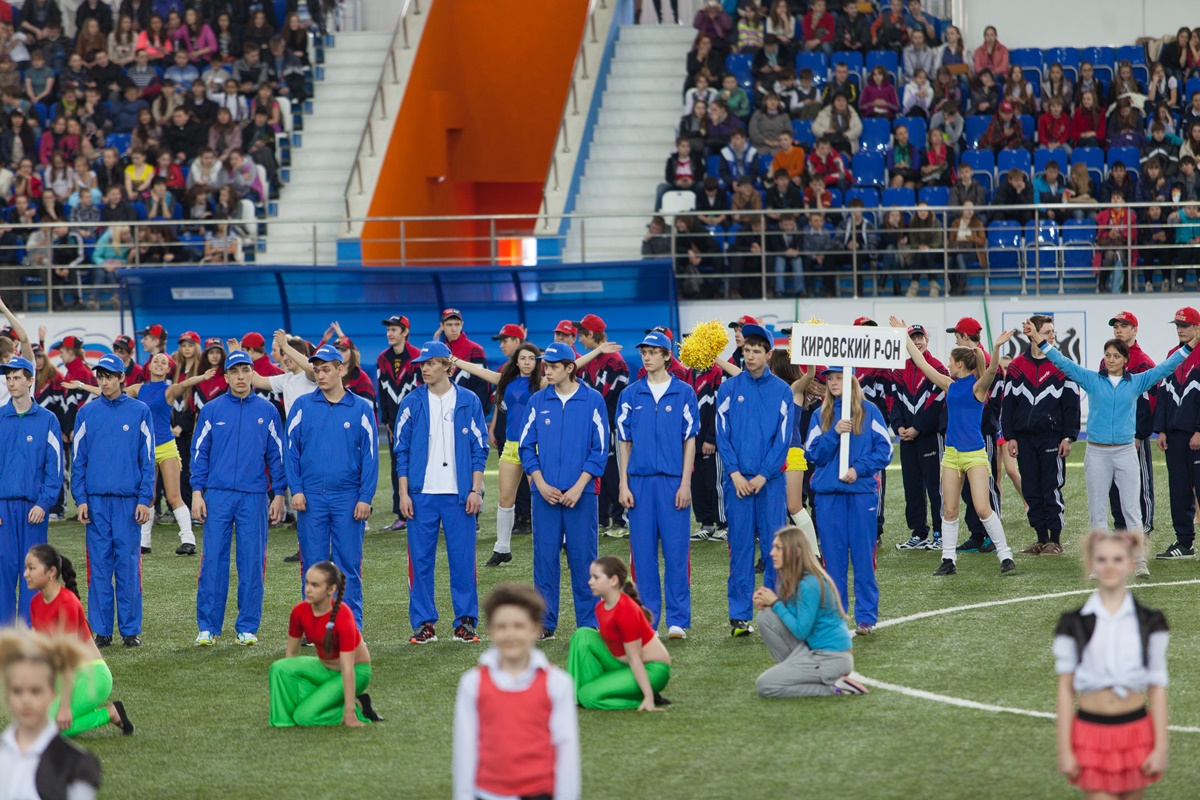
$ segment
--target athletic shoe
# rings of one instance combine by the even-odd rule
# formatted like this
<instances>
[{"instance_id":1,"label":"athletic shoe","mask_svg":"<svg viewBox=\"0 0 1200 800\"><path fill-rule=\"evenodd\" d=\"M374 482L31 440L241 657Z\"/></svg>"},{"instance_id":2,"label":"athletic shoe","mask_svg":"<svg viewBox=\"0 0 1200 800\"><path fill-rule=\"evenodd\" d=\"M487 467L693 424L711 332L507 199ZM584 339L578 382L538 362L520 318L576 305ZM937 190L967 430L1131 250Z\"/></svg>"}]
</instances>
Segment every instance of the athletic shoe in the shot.
<instances>
[{"instance_id":1,"label":"athletic shoe","mask_svg":"<svg viewBox=\"0 0 1200 800\"><path fill-rule=\"evenodd\" d=\"M901 551L912 550L922 550L927 549L927 540L914 535L908 540L895 545L896 549Z\"/></svg>"},{"instance_id":2,"label":"athletic shoe","mask_svg":"<svg viewBox=\"0 0 1200 800\"><path fill-rule=\"evenodd\" d=\"M837 694L842 695L866 695L870 693L867 687L847 675L838 679L833 686Z\"/></svg>"},{"instance_id":3,"label":"athletic shoe","mask_svg":"<svg viewBox=\"0 0 1200 800\"><path fill-rule=\"evenodd\" d=\"M872 624L864 624L858 624L855 630L855 635L860 636L868 636L873 634L876 626Z\"/></svg>"},{"instance_id":4,"label":"athletic shoe","mask_svg":"<svg viewBox=\"0 0 1200 800\"><path fill-rule=\"evenodd\" d=\"M604 530L604 535L609 538L624 539L629 537L628 527L621 525L612 525L612 526Z\"/></svg>"},{"instance_id":5,"label":"athletic shoe","mask_svg":"<svg viewBox=\"0 0 1200 800\"><path fill-rule=\"evenodd\" d=\"M692 533L690 537L690 541L705 541L711 538L715 531L715 527L711 525L704 525L697 531Z\"/></svg>"},{"instance_id":6,"label":"athletic shoe","mask_svg":"<svg viewBox=\"0 0 1200 800\"><path fill-rule=\"evenodd\" d=\"M119 721L118 725L122 730L123 735L132 735L135 729L127 714L122 702L120 701L114 701L113 706L118 715Z\"/></svg>"},{"instance_id":7,"label":"athletic shoe","mask_svg":"<svg viewBox=\"0 0 1200 800\"><path fill-rule=\"evenodd\" d=\"M997 549L994 543L989 536L985 536L984 541L979 550L980 554L988 554L995 553Z\"/></svg>"},{"instance_id":8,"label":"athletic shoe","mask_svg":"<svg viewBox=\"0 0 1200 800\"><path fill-rule=\"evenodd\" d=\"M142 645L142 641L138 635L134 635L130 636L123 636L123 645L128 648L139 647Z\"/></svg>"},{"instance_id":9,"label":"athletic shoe","mask_svg":"<svg viewBox=\"0 0 1200 800\"><path fill-rule=\"evenodd\" d=\"M653 700L656 707L666 707L672 705L671 701L657 692L653 694Z\"/></svg>"},{"instance_id":10,"label":"athletic shoe","mask_svg":"<svg viewBox=\"0 0 1200 800\"><path fill-rule=\"evenodd\" d=\"M392 532L402 531L406 529L406 522L403 518L397 517L397 519L390 525L384 529L385 531Z\"/></svg>"},{"instance_id":11,"label":"athletic shoe","mask_svg":"<svg viewBox=\"0 0 1200 800\"><path fill-rule=\"evenodd\" d=\"M1012 558L1002 560L1000 570L1002 575L1015 570L1016 566Z\"/></svg>"},{"instance_id":12,"label":"athletic shoe","mask_svg":"<svg viewBox=\"0 0 1200 800\"><path fill-rule=\"evenodd\" d=\"M731 630L731 636L736 637L745 637L751 635L754 630L750 620L730 620Z\"/></svg>"},{"instance_id":13,"label":"athletic shoe","mask_svg":"<svg viewBox=\"0 0 1200 800\"><path fill-rule=\"evenodd\" d=\"M285 557L284 562L287 563L299 563L301 560L301 555L299 549L295 554Z\"/></svg>"},{"instance_id":14,"label":"athletic shoe","mask_svg":"<svg viewBox=\"0 0 1200 800\"><path fill-rule=\"evenodd\" d=\"M727 528L717 528L710 536L711 540L724 542L728 540L728 532Z\"/></svg>"},{"instance_id":15,"label":"athletic shoe","mask_svg":"<svg viewBox=\"0 0 1200 800\"><path fill-rule=\"evenodd\" d=\"M484 567L496 567L512 561L512 557L511 553L502 553L494 551L489 560L485 563Z\"/></svg>"},{"instance_id":16,"label":"athletic shoe","mask_svg":"<svg viewBox=\"0 0 1200 800\"><path fill-rule=\"evenodd\" d=\"M1176 541L1166 550L1155 557L1160 560L1193 559L1195 556L1194 548L1190 547L1186 547Z\"/></svg>"},{"instance_id":17,"label":"athletic shoe","mask_svg":"<svg viewBox=\"0 0 1200 800\"><path fill-rule=\"evenodd\" d=\"M513 535L531 535L532 532L531 519L527 517L517 517L514 522Z\"/></svg>"},{"instance_id":18,"label":"athletic shoe","mask_svg":"<svg viewBox=\"0 0 1200 800\"><path fill-rule=\"evenodd\" d=\"M538 638L539 641L547 641L555 639L555 630L551 629L543 628L542 632Z\"/></svg>"},{"instance_id":19,"label":"athletic shoe","mask_svg":"<svg viewBox=\"0 0 1200 800\"><path fill-rule=\"evenodd\" d=\"M97 648L104 648L110 646L113 640L113 636L94 635L94 642Z\"/></svg>"},{"instance_id":20,"label":"athletic shoe","mask_svg":"<svg viewBox=\"0 0 1200 800\"><path fill-rule=\"evenodd\" d=\"M169 524L175 521L174 513L163 513L155 515L155 525L165 524Z\"/></svg>"},{"instance_id":21,"label":"athletic shoe","mask_svg":"<svg viewBox=\"0 0 1200 800\"><path fill-rule=\"evenodd\" d=\"M238 633L236 639L236 643L241 646L252 646L258 643L258 640L255 634L251 633Z\"/></svg>"},{"instance_id":22,"label":"athletic shoe","mask_svg":"<svg viewBox=\"0 0 1200 800\"><path fill-rule=\"evenodd\" d=\"M670 626L668 632L668 640L683 640L687 638L686 631L680 626Z\"/></svg>"},{"instance_id":23,"label":"athletic shoe","mask_svg":"<svg viewBox=\"0 0 1200 800\"><path fill-rule=\"evenodd\" d=\"M1138 578L1150 578L1150 573L1147 563L1143 560L1139 560L1136 565L1134 575Z\"/></svg>"},{"instance_id":24,"label":"athletic shoe","mask_svg":"<svg viewBox=\"0 0 1200 800\"><path fill-rule=\"evenodd\" d=\"M182 543L175 551L176 555L190 556L195 555L197 551L195 545L191 543Z\"/></svg>"},{"instance_id":25,"label":"athletic shoe","mask_svg":"<svg viewBox=\"0 0 1200 800\"><path fill-rule=\"evenodd\" d=\"M369 694L364 693L356 697L361 707L363 716L367 719L373 722L383 722L383 719L373 708L372 702Z\"/></svg>"},{"instance_id":26,"label":"athletic shoe","mask_svg":"<svg viewBox=\"0 0 1200 800\"><path fill-rule=\"evenodd\" d=\"M216 638L210 631L204 630L206 631L201 631L194 642L195 646L213 646L216 642Z\"/></svg>"},{"instance_id":27,"label":"athletic shoe","mask_svg":"<svg viewBox=\"0 0 1200 800\"><path fill-rule=\"evenodd\" d=\"M943 558L940 567L932 574L935 576L947 576L957 574L956 565L954 561L950 559Z\"/></svg>"},{"instance_id":28,"label":"athletic shoe","mask_svg":"<svg viewBox=\"0 0 1200 800\"><path fill-rule=\"evenodd\" d=\"M976 553L981 552L981 548L986 544L987 539L979 539L972 535L956 548L956 552L963 553Z\"/></svg>"},{"instance_id":29,"label":"athletic shoe","mask_svg":"<svg viewBox=\"0 0 1200 800\"><path fill-rule=\"evenodd\" d=\"M438 641L434 626L426 622L419 628L409 640L410 644L415 644L419 645Z\"/></svg>"},{"instance_id":30,"label":"athletic shoe","mask_svg":"<svg viewBox=\"0 0 1200 800\"><path fill-rule=\"evenodd\" d=\"M143 546L140 549L141 554L146 555L151 554L152 550L151 547Z\"/></svg>"},{"instance_id":31,"label":"athletic shoe","mask_svg":"<svg viewBox=\"0 0 1200 800\"><path fill-rule=\"evenodd\" d=\"M612 524L606 522L598 523L598 534L602 535L606 535L610 528Z\"/></svg>"},{"instance_id":32,"label":"athletic shoe","mask_svg":"<svg viewBox=\"0 0 1200 800\"><path fill-rule=\"evenodd\" d=\"M756 574L765 574L765 564L764 560L760 556L756 562L755 569Z\"/></svg>"},{"instance_id":33,"label":"athletic shoe","mask_svg":"<svg viewBox=\"0 0 1200 800\"><path fill-rule=\"evenodd\" d=\"M940 533L936 533L932 538L926 541L925 549L933 551L942 551L943 549L942 538Z\"/></svg>"},{"instance_id":34,"label":"athletic shoe","mask_svg":"<svg viewBox=\"0 0 1200 800\"><path fill-rule=\"evenodd\" d=\"M64 519L63 515L59 514L51 514L47 517L49 522L60 522Z\"/></svg>"},{"instance_id":35,"label":"athletic shoe","mask_svg":"<svg viewBox=\"0 0 1200 800\"><path fill-rule=\"evenodd\" d=\"M1035 542L1028 547L1020 551L1020 554L1031 555L1039 555L1043 553L1045 548L1048 543Z\"/></svg>"},{"instance_id":36,"label":"athletic shoe","mask_svg":"<svg viewBox=\"0 0 1200 800\"><path fill-rule=\"evenodd\" d=\"M1062 555L1064 552L1062 545L1058 542L1049 542L1042 545L1040 555Z\"/></svg>"},{"instance_id":37,"label":"athletic shoe","mask_svg":"<svg viewBox=\"0 0 1200 800\"><path fill-rule=\"evenodd\" d=\"M471 624L465 622L455 628L454 632L453 641L467 643L478 643L480 639L475 629Z\"/></svg>"}]
</instances>

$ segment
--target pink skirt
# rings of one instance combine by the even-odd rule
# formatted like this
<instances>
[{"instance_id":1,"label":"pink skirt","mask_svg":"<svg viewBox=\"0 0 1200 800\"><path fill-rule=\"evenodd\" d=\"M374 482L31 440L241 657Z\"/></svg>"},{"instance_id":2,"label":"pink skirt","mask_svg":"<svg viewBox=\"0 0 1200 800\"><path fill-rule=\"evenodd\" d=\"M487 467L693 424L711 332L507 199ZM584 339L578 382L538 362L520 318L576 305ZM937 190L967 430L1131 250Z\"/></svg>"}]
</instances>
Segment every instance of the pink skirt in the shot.
<instances>
[{"instance_id":1,"label":"pink skirt","mask_svg":"<svg viewBox=\"0 0 1200 800\"><path fill-rule=\"evenodd\" d=\"M1070 782L1085 791L1118 794L1139 790L1159 780L1162 775L1148 775L1141 770L1142 764L1154 747L1154 731L1151 719L1144 709L1118 717L1105 717L1079 711L1072 724L1071 745L1081 770L1079 776Z\"/></svg>"}]
</instances>

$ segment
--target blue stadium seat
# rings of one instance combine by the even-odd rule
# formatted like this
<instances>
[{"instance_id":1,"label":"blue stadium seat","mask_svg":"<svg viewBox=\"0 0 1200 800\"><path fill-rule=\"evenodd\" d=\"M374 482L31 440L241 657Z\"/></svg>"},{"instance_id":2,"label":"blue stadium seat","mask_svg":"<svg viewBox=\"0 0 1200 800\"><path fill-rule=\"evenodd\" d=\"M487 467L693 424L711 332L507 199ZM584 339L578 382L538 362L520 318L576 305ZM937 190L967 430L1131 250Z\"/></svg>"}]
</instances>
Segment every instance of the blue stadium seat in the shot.
<instances>
[{"instance_id":1,"label":"blue stadium seat","mask_svg":"<svg viewBox=\"0 0 1200 800\"><path fill-rule=\"evenodd\" d=\"M1096 227L1094 222L1088 219L1079 220L1069 219L1062 224L1061 232L1063 249L1062 258L1065 279L1080 278L1090 281L1093 276L1093 266L1094 242L1096 234Z\"/></svg>"},{"instance_id":2,"label":"blue stadium seat","mask_svg":"<svg viewBox=\"0 0 1200 800\"><path fill-rule=\"evenodd\" d=\"M1133 76L1145 85L1148 81L1149 75L1144 48L1140 45L1126 45L1118 48L1116 54L1116 62L1128 60L1132 67Z\"/></svg>"},{"instance_id":3,"label":"blue stadium seat","mask_svg":"<svg viewBox=\"0 0 1200 800\"><path fill-rule=\"evenodd\" d=\"M1127 169L1140 175L1140 161L1141 155L1139 149L1132 147L1114 147L1109 149L1107 156L1107 166L1110 171L1115 162L1119 161L1123 163Z\"/></svg>"},{"instance_id":4,"label":"blue stadium seat","mask_svg":"<svg viewBox=\"0 0 1200 800\"><path fill-rule=\"evenodd\" d=\"M752 54L732 54L726 57L725 65L727 71L735 75L740 85L748 91L753 91L753 76L751 70L753 58Z\"/></svg>"},{"instance_id":5,"label":"blue stadium seat","mask_svg":"<svg viewBox=\"0 0 1200 800\"><path fill-rule=\"evenodd\" d=\"M720 155L711 155L706 160L706 174L718 178L720 177L720 168L722 159Z\"/></svg>"},{"instance_id":6,"label":"blue stadium seat","mask_svg":"<svg viewBox=\"0 0 1200 800\"><path fill-rule=\"evenodd\" d=\"M1019 273L1023 246L1023 238L1021 226L1017 222L1005 220L993 222L989 225L987 235L989 254L989 268L993 275L1001 275L1006 273L1010 276Z\"/></svg>"},{"instance_id":7,"label":"blue stadium seat","mask_svg":"<svg viewBox=\"0 0 1200 800\"><path fill-rule=\"evenodd\" d=\"M861 152L854 155L851 168L856 186L871 186L882 188L887 185L886 176L886 163L884 157L877 153Z\"/></svg>"},{"instance_id":8,"label":"blue stadium seat","mask_svg":"<svg viewBox=\"0 0 1200 800\"><path fill-rule=\"evenodd\" d=\"M1073 82L1078 79L1079 53L1076 48L1067 47L1045 48L1043 55L1044 74L1048 74L1049 67L1055 63L1059 63L1067 76L1071 78Z\"/></svg>"},{"instance_id":9,"label":"blue stadium seat","mask_svg":"<svg viewBox=\"0 0 1200 800\"><path fill-rule=\"evenodd\" d=\"M1078 163L1084 163L1087 167L1089 174L1098 186L1103 182L1105 171L1105 153L1102 149L1094 147L1077 147L1072 151L1070 161L1071 167Z\"/></svg>"},{"instance_id":10,"label":"blue stadium seat","mask_svg":"<svg viewBox=\"0 0 1200 800\"><path fill-rule=\"evenodd\" d=\"M1069 155L1065 150L1059 149L1043 149L1035 151L1033 159L1033 169L1035 175L1043 173L1048 162L1054 161L1058 164L1060 172L1065 174L1069 169Z\"/></svg>"},{"instance_id":11,"label":"blue stadium seat","mask_svg":"<svg viewBox=\"0 0 1200 800\"><path fill-rule=\"evenodd\" d=\"M874 117L862 119L863 132L860 138L861 150L867 152L873 152L884 154L890 146L891 138L891 124L886 118Z\"/></svg>"},{"instance_id":12,"label":"blue stadium seat","mask_svg":"<svg viewBox=\"0 0 1200 800\"><path fill-rule=\"evenodd\" d=\"M930 207L943 207L948 205L950 192L949 188L942 186L927 186L921 188L918 194L918 201L927 203Z\"/></svg>"},{"instance_id":13,"label":"blue stadium seat","mask_svg":"<svg viewBox=\"0 0 1200 800\"><path fill-rule=\"evenodd\" d=\"M1025 228L1026 262L1028 270L1040 273L1043 281L1048 275L1057 277L1058 255L1061 245L1060 231L1057 224L1050 220L1042 220L1036 223L1030 221Z\"/></svg>"},{"instance_id":14,"label":"blue stadium seat","mask_svg":"<svg viewBox=\"0 0 1200 800\"><path fill-rule=\"evenodd\" d=\"M32 105L33 110L35 111L39 121L39 126L44 130L47 126L49 117L46 104L38 102Z\"/></svg>"},{"instance_id":15,"label":"blue stadium seat","mask_svg":"<svg viewBox=\"0 0 1200 800\"><path fill-rule=\"evenodd\" d=\"M995 161L991 150L967 150L962 153L960 163L970 165L975 173L975 179L982 181L986 178L989 187L995 174Z\"/></svg>"},{"instance_id":16,"label":"blue stadium seat","mask_svg":"<svg viewBox=\"0 0 1200 800\"><path fill-rule=\"evenodd\" d=\"M886 207L895 206L912 207L916 205L917 199L915 191L906 187L898 188L885 188L882 193L882 205Z\"/></svg>"},{"instance_id":17,"label":"blue stadium seat","mask_svg":"<svg viewBox=\"0 0 1200 800\"><path fill-rule=\"evenodd\" d=\"M1015 48L1009 51L1009 60L1010 66L1020 66L1026 74L1027 79L1031 79L1030 74L1042 75L1043 65L1043 52L1037 48Z\"/></svg>"},{"instance_id":18,"label":"blue stadium seat","mask_svg":"<svg viewBox=\"0 0 1200 800\"><path fill-rule=\"evenodd\" d=\"M897 55L894 51L888 50L873 50L866 53L864 64L864 74L868 73L877 65L882 65L892 76L894 83L899 87L899 60Z\"/></svg>"},{"instance_id":19,"label":"blue stadium seat","mask_svg":"<svg viewBox=\"0 0 1200 800\"><path fill-rule=\"evenodd\" d=\"M120 154L125 155L131 146L131 134L125 133L109 133L106 138L106 146L116 148Z\"/></svg>"},{"instance_id":20,"label":"blue stadium seat","mask_svg":"<svg viewBox=\"0 0 1200 800\"><path fill-rule=\"evenodd\" d=\"M909 139L910 143L923 152L926 148L927 124L926 120L918 117L897 117L893 125L893 131L896 126L903 124L909 129Z\"/></svg>"},{"instance_id":21,"label":"blue stadium seat","mask_svg":"<svg viewBox=\"0 0 1200 800\"><path fill-rule=\"evenodd\" d=\"M1106 83L1110 83L1115 73L1116 51L1111 47L1088 47L1079 50L1080 61L1087 61L1091 63L1098 77L1103 77Z\"/></svg>"},{"instance_id":22,"label":"blue stadium seat","mask_svg":"<svg viewBox=\"0 0 1200 800\"><path fill-rule=\"evenodd\" d=\"M880 208L880 200L878 190L871 187L857 186L846 191L845 200L847 205L852 201L856 199L861 200L865 208L870 209Z\"/></svg>"},{"instance_id":23,"label":"blue stadium seat","mask_svg":"<svg viewBox=\"0 0 1200 800\"><path fill-rule=\"evenodd\" d=\"M795 69L797 76L803 68L810 68L819 83L825 83L829 73L829 65L824 53L819 51L797 53L795 60Z\"/></svg>"},{"instance_id":24,"label":"blue stadium seat","mask_svg":"<svg viewBox=\"0 0 1200 800\"><path fill-rule=\"evenodd\" d=\"M842 208L844 204L844 199L841 190L834 187L829 187L828 190L831 196L830 205L831 208Z\"/></svg>"},{"instance_id":25,"label":"blue stadium seat","mask_svg":"<svg viewBox=\"0 0 1200 800\"><path fill-rule=\"evenodd\" d=\"M1023 135L1026 140L1033 141L1035 138L1037 129L1035 120L1033 116L1028 114L1023 114L1019 116L1021 122Z\"/></svg>"},{"instance_id":26,"label":"blue stadium seat","mask_svg":"<svg viewBox=\"0 0 1200 800\"><path fill-rule=\"evenodd\" d=\"M863 73L864 61L862 54L855 51L840 51L833 53L829 60L831 68L840 63L844 63L848 66L851 76L857 75L861 77Z\"/></svg>"},{"instance_id":27,"label":"blue stadium seat","mask_svg":"<svg viewBox=\"0 0 1200 800\"><path fill-rule=\"evenodd\" d=\"M1012 169L1019 169L1028 175L1032 174L1032 160L1029 151L1022 149L1005 149L998 152L996 168L998 175L1003 175Z\"/></svg>"},{"instance_id":28,"label":"blue stadium seat","mask_svg":"<svg viewBox=\"0 0 1200 800\"><path fill-rule=\"evenodd\" d=\"M1193 94L1200 91L1200 77L1188 79L1185 85L1185 96L1181 98L1181 105L1187 107L1190 103L1190 99Z\"/></svg>"},{"instance_id":29,"label":"blue stadium seat","mask_svg":"<svg viewBox=\"0 0 1200 800\"><path fill-rule=\"evenodd\" d=\"M1094 242L1097 232L1096 223L1089 219L1080 219L1068 218L1061 226L1061 237L1064 244L1082 242L1090 243Z\"/></svg>"},{"instance_id":30,"label":"blue stadium seat","mask_svg":"<svg viewBox=\"0 0 1200 800\"><path fill-rule=\"evenodd\" d=\"M807 148L811 148L815 140L812 130L812 120L792 120L793 135L796 142L803 145Z\"/></svg>"},{"instance_id":31,"label":"blue stadium seat","mask_svg":"<svg viewBox=\"0 0 1200 800\"><path fill-rule=\"evenodd\" d=\"M992 116L983 114L968 116L965 121L964 132L965 144L969 151L977 150L979 146L979 140L986 131L992 119Z\"/></svg>"},{"instance_id":32,"label":"blue stadium seat","mask_svg":"<svg viewBox=\"0 0 1200 800\"><path fill-rule=\"evenodd\" d=\"M775 154L759 154L759 167L760 183L765 186L769 186L771 181L770 170Z\"/></svg>"}]
</instances>

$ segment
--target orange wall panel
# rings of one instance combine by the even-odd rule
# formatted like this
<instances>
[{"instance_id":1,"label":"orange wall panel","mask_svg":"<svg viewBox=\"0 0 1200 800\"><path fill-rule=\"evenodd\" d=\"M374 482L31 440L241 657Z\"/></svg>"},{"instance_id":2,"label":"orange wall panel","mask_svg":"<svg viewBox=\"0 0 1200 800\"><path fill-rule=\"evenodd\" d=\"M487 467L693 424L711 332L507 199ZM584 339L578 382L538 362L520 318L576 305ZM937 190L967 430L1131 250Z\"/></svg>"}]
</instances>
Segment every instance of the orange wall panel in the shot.
<instances>
[{"instance_id":1,"label":"orange wall panel","mask_svg":"<svg viewBox=\"0 0 1200 800\"><path fill-rule=\"evenodd\" d=\"M522 0L518 3L498 3L493 0L438 0L432 6L385 156L381 177L370 206L370 217L536 214L586 17L588 0ZM409 239L463 237L462 242L408 242L404 254L406 263L480 260L488 257L488 222L406 222L405 233ZM364 265L400 264L397 223L367 222L361 235Z\"/></svg>"}]
</instances>

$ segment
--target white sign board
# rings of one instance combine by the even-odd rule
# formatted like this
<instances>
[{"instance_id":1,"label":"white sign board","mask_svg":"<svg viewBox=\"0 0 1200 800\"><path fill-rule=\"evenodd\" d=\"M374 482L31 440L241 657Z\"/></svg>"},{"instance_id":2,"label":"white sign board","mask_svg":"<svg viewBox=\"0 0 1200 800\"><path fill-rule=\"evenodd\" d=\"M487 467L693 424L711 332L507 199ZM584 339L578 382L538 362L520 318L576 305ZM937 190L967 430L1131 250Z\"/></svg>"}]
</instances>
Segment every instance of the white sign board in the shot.
<instances>
[{"instance_id":1,"label":"white sign board","mask_svg":"<svg viewBox=\"0 0 1200 800\"><path fill-rule=\"evenodd\" d=\"M792 328L791 341L791 361L795 364L854 367L871 367L887 369L898 369L904 366L906 354L902 333L898 328L818 324L797 324Z\"/></svg>"}]
</instances>

